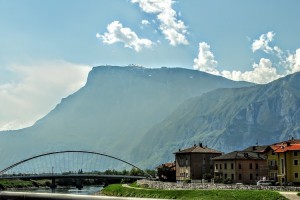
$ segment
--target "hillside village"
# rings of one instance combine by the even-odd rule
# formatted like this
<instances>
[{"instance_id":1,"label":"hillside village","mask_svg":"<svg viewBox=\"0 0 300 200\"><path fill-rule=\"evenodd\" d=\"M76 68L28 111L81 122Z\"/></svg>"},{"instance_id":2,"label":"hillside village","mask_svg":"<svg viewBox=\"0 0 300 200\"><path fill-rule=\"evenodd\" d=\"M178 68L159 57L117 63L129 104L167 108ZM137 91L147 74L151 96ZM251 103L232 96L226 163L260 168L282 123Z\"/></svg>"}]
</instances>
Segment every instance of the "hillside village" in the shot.
<instances>
[{"instance_id":1,"label":"hillside village","mask_svg":"<svg viewBox=\"0 0 300 200\"><path fill-rule=\"evenodd\" d=\"M179 149L175 154L175 163L166 163L158 167L159 168L165 167L168 168L176 173L176 181L179 182L186 181L197 182L210 179L216 182L246 184L256 184L260 180L267 180L274 185L291 185L300 186L300 140L292 138L292 139L268 145L260 146L251 146L243 150L230 152L225 154L217 150L209 148L201 143L186 149Z\"/></svg>"}]
</instances>

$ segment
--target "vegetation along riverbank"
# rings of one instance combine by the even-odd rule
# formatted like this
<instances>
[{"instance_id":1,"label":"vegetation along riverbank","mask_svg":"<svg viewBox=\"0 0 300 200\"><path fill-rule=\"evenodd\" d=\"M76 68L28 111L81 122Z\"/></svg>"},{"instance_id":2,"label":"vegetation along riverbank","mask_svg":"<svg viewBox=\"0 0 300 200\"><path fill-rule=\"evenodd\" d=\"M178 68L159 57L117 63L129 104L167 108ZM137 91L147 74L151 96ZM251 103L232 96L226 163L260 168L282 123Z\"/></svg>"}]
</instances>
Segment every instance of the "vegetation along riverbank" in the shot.
<instances>
[{"instance_id":1,"label":"vegetation along riverbank","mask_svg":"<svg viewBox=\"0 0 300 200\"><path fill-rule=\"evenodd\" d=\"M212 200L216 199L216 200L239 199L264 200L282 200L287 199L278 193L279 192L271 191L243 190L165 190L153 189L137 187L136 184L131 184L130 187L125 187L120 184L114 184L110 185L102 190L101 193L107 195L111 196L134 197L153 198L176 199L193 199Z\"/></svg>"}]
</instances>

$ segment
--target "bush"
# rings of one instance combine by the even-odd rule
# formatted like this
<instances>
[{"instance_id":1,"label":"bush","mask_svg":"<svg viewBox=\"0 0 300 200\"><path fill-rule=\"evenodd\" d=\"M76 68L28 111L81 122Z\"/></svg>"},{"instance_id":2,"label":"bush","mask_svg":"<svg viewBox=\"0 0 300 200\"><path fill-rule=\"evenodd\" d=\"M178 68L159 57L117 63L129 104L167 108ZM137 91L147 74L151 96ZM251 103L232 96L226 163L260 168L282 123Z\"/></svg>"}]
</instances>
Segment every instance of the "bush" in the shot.
<instances>
[{"instance_id":1,"label":"bush","mask_svg":"<svg viewBox=\"0 0 300 200\"><path fill-rule=\"evenodd\" d=\"M203 176L203 179L207 180L211 180L213 177L213 175L209 173L205 173Z\"/></svg>"},{"instance_id":2,"label":"bush","mask_svg":"<svg viewBox=\"0 0 300 200\"><path fill-rule=\"evenodd\" d=\"M217 178L214 178L214 182L217 183L223 183L223 179L219 177L215 177Z\"/></svg>"},{"instance_id":3,"label":"bush","mask_svg":"<svg viewBox=\"0 0 300 200\"><path fill-rule=\"evenodd\" d=\"M185 183L191 183L191 180L190 179L186 179L182 182Z\"/></svg>"}]
</instances>

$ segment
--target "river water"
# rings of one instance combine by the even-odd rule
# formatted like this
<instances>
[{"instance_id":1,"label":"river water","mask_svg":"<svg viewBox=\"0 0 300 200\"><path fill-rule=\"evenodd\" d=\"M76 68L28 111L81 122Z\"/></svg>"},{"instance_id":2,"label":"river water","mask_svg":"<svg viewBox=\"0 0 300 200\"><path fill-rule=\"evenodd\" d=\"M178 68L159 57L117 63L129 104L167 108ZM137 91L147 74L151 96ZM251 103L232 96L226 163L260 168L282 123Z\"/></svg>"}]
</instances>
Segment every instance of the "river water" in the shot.
<instances>
[{"instance_id":1,"label":"river water","mask_svg":"<svg viewBox=\"0 0 300 200\"><path fill-rule=\"evenodd\" d=\"M43 193L52 193L69 194L87 195L89 195L94 194L102 190L104 188L101 186L85 186L80 190L78 190L78 189L74 187L66 188L57 188L54 190L53 190L49 188L41 188L37 189L21 190L25 192ZM19 189L18 191L20 191Z\"/></svg>"}]
</instances>

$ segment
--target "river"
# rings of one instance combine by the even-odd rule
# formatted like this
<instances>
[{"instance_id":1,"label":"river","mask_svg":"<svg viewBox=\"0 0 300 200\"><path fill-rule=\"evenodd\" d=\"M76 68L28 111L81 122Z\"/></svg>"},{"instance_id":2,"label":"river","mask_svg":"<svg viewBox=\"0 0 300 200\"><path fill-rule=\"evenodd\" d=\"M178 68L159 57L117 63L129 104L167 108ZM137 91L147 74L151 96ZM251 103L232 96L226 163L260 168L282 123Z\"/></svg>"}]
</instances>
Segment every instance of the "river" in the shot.
<instances>
[{"instance_id":1,"label":"river","mask_svg":"<svg viewBox=\"0 0 300 200\"><path fill-rule=\"evenodd\" d=\"M21 192L19 191L25 192L42 193L50 193L67 194L72 194L85 195L89 195L94 194L102 190L104 188L101 186L85 186L80 190L78 190L78 189L74 187L66 188L57 188L54 190L53 190L49 188L41 188L35 189L17 190L13 190L11 191Z\"/></svg>"}]
</instances>

